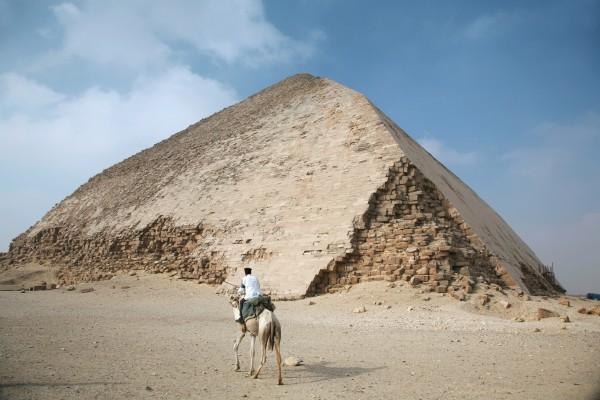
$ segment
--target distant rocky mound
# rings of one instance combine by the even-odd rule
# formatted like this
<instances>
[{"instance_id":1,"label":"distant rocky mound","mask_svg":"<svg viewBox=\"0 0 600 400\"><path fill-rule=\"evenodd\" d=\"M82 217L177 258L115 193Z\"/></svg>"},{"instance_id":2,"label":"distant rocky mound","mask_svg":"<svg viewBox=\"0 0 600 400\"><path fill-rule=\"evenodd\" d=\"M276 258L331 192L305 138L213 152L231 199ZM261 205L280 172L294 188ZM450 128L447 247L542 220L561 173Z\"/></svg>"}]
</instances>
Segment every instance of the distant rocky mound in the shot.
<instances>
[{"instance_id":1,"label":"distant rocky mound","mask_svg":"<svg viewBox=\"0 0 600 400\"><path fill-rule=\"evenodd\" d=\"M60 267L59 278L66 283L107 278L121 270L140 269L157 272L177 272L181 277L218 285L226 280L238 283L244 266L251 266L268 292L282 299L333 291L368 280L406 280L438 292L468 293L478 279L504 286L518 287L531 294L550 294L563 289L524 242L485 202L360 94L330 80L305 74L293 76L209 117L98 174L49 211L43 219L12 241L9 251L0 257L6 268L36 262Z\"/></svg>"}]
</instances>

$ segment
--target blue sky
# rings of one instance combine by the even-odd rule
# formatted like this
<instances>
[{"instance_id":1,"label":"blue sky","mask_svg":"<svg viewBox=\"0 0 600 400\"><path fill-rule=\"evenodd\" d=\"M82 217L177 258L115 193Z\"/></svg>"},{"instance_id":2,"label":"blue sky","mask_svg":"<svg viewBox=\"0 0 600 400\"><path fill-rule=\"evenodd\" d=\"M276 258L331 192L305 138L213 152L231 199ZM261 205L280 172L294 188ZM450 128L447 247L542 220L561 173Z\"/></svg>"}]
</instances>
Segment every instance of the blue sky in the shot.
<instances>
[{"instance_id":1,"label":"blue sky","mask_svg":"<svg viewBox=\"0 0 600 400\"><path fill-rule=\"evenodd\" d=\"M54 205L96 173L204 117L290 75L303 71L333 79L366 94L374 103L473 188L521 235L547 265L554 262L559 279L570 292L600 291L600 160L600 1L381 1L335 0L313 1L72 1L0 1L0 250L8 248L9 241L37 221Z\"/></svg>"}]
</instances>

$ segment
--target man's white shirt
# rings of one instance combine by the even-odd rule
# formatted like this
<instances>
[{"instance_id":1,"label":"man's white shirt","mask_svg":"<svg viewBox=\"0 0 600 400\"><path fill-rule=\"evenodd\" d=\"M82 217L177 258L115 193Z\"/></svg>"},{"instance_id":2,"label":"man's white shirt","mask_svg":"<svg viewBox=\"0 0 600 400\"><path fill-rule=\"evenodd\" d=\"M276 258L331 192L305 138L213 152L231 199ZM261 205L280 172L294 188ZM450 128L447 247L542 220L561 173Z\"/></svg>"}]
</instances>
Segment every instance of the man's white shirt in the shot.
<instances>
[{"instance_id":1,"label":"man's white shirt","mask_svg":"<svg viewBox=\"0 0 600 400\"><path fill-rule=\"evenodd\" d=\"M242 284L245 288L244 293L245 291L244 298L245 300L249 300L257 297L261 295L260 286L259 282L256 276L250 274L245 276L242 281Z\"/></svg>"}]
</instances>

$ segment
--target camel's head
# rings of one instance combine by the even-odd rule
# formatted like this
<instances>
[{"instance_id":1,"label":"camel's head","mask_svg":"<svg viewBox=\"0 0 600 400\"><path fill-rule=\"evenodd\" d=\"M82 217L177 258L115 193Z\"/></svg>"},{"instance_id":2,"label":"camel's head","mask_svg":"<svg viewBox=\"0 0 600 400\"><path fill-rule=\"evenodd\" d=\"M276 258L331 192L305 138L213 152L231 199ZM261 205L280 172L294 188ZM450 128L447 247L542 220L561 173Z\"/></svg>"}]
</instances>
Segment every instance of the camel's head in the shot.
<instances>
[{"instance_id":1,"label":"camel's head","mask_svg":"<svg viewBox=\"0 0 600 400\"><path fill-rule=\"evenodd\" d=\"M229 296L229 302L232 307L237 309L239 306L239 296L234 294L233 294Z\"/></svg>"}]
</instances>

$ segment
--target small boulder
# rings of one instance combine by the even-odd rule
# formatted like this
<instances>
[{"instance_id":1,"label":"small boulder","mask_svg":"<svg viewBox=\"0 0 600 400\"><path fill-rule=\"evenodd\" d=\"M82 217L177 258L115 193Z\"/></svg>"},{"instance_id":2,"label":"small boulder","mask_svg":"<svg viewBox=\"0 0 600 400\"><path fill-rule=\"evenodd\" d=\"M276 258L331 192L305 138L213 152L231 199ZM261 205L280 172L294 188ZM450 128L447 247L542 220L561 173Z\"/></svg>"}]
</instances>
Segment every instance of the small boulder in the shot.
<instances>
[{"instance_id":1,"label":"small boulder","mask_svg":"<svg viewBox=\"0 0 600 400\"><path fill-rule=\"evenodd\" d=\"M292 367L301 365L303 362L304 361L298 358L299 357L290 356L286 358L285 359L283 363L286 366Z\"/></svg>"},{"instance_id":2,"label":"small boulder","mask_svg":"<svg viewBox=\"0 0 600 400\"><path fill-rule=\"evenodd\" d=\"M509 303L509 302L505 300L501 300L500 302L499 300L499 304L504 308L507 309L511 307L511 303Z\"/></svg>"},{"instance_id":3,"label":"small boulder","mask_svg":"<svg viewBox=\"0 0 600 400\"><path fill-rule=\"evenodd\" d=\"M538 308L536 312L536 319L539 320L547 318L558 317L559 317L559 314L553 311L546 309L542 308Z\"/></svg>"},{"instance_id":4,"label":"small boulder","mask_svg":"<svg viewBox=\"0 0 600 400\"><path fill-rule=\"evenodd\" d=\"M80 289L80 293L87 293L95 291L93 287L87 287L89 288L84 288Z\"/></svg>"},{"instance_id":5,"label":"small boulder","mask_svg":"<svg viewBox=\"0 0 600 400\"><path fill-rule=\"evenodd\" d=\"M363 313L367 311L365 306L364 305L353 309L353 313Z\"/></svg>"},{"instance_id":6,"label":"small boulder","mask_svg":"<svg viewBox=\"0 0 600 400\"><path fill-rule=\"evenodd\" d=\"M481 293L477 295L474 300L475 303L480 305L483 306L489 303L490 301L490 297L489 295L484 293Z\"/></svg>"},{"instance_id":7,"label":"small boulder","mask_svg":"<svg viewBox=\"0 0 600 400\"><path fill-rule=\"evenodd\" d=\"M422 280L417 277L418 276L414 276L410 278L409 284L412 286L416 286L422 283L421 281Z\"/></svg>"},{"instance_id":8,"label":"small boulder","mask_svg":"<svg viewBox=\"0 0 600 400\"><path fill-rule=\"evenodd\" d=\"M464 301L466 298L466 293L461 290L456 290L449 293L454 298L460 301Z\"/></svg>"},{"instance_id":9,"label":"small boulder","mask_svg":"<svg viewBox=\"0 0 600 400\"><path fill-rule=\"evenodd\" d=\"M561 305L568 307L570 307L570 301L568 299L564 298L560 298L558 302Z\"/></svg>"},{"instance_id":10,"label":"small boulder","mask_svg":"<svg viewBox=\"0 0 600 400\"><path fill-rule=\"evenodd\" d=\"M561 321L565 323L569 323L570 321L569 317L566 315L561 317L560 316Z\"/></svg>"}]
</instances>

